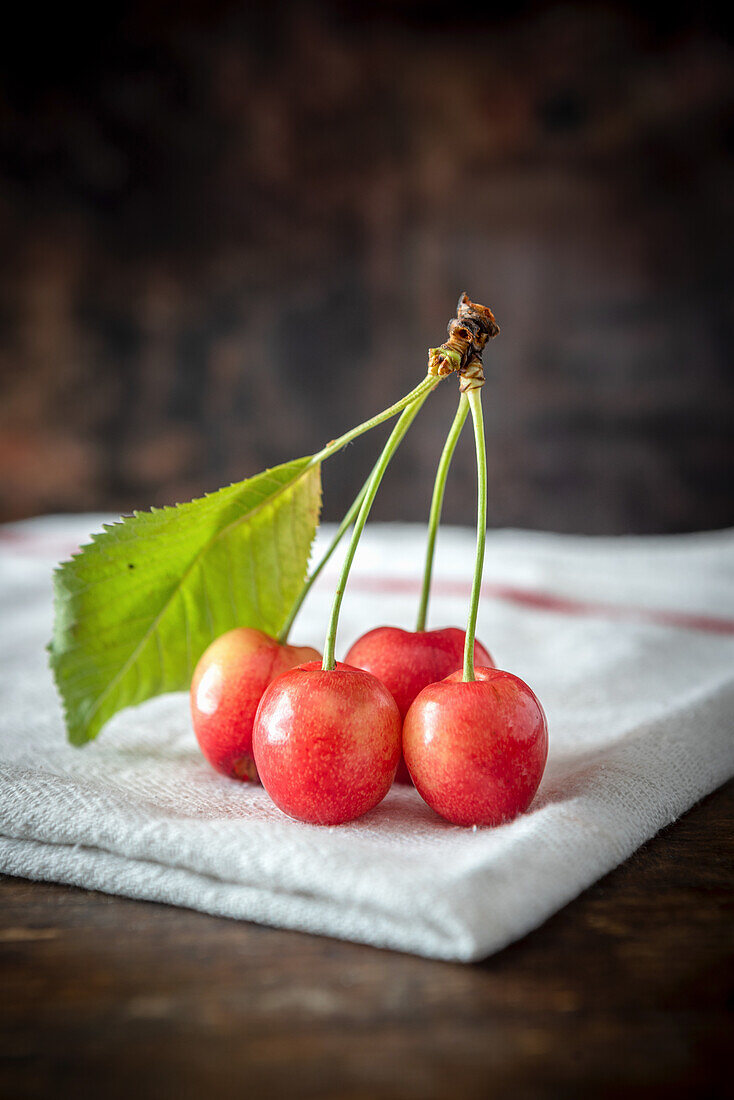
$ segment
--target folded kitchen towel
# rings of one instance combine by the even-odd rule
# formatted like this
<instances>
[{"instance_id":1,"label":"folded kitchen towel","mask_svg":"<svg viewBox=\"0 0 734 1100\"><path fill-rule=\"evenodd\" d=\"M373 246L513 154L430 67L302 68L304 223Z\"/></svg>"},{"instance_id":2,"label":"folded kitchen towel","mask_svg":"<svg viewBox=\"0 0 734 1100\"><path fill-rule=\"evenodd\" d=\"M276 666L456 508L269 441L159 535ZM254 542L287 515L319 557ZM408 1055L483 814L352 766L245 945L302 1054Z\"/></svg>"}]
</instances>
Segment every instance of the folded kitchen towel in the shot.
<instances>
[{"instance_id":1,"label":"folded kitchen towel","mask_svg":"<svg viewBox=\"0 0 734 1100\"><path fill-rule=\"evenodd\" d=\"M273 806L265 791L215 775L197 750L183 693L156 699L116 716L96 742L82 749L69 748L44 649L51 627L51 567L75 548L105 517L45 518L0 528L0 872L196 908L211 913L454 960L484 957L534 928L734 772L734 532L658 538L581 538L512 531L489 532L479 635L499 665L526 679L543 702L549 719L550 755L544 780L529 813L498 829L454 828L435 816L413 789L393 789L379 807L347 827L321 828L290 821ZM384 622L412 627L419 587L425 530L406 526L375 526L366 533L345 600L337 653L367 629ZM473 551L472 532L449 528L439 537L432 625L464 624ZM315 588L295 628L294 641L321 646L337 564Z\"/></svg>"}]
</instances>

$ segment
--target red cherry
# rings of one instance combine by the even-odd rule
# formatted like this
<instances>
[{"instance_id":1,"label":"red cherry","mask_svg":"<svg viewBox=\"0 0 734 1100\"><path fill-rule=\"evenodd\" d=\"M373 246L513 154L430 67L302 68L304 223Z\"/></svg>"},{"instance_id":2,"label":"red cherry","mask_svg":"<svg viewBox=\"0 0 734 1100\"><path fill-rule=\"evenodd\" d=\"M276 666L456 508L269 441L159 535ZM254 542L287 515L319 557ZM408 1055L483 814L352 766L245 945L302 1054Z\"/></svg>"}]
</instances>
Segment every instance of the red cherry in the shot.
<instances>
[{"instance_id":1,"label":"red cherry","mask_svg":"<svg viewBox=\"0 0 734 1100\"><path fill-rule=\"evenodd\" d=\"M323 672L320 662L309 662L282 675L267 688L259 705L254 725L253 748L260 779L276 805L291 817L314 824L333 825L348 822L366 813L382 800L392 784L400 754L401 718L392 696L380 681L368 673L338 662L334 671Z\"/></svg>"},{"instance_id":2,"label":"red cherry","mask_svg":"<svg viewBox=\"0 0 734 1100\"><path fill-rule=\"evenodd\" d=\"M382 626L369 631L355 642L345 657L346 663L369 671L386 685L396 701L402 717L406 715L413 701L423 688L444 678L462 666L465 640L465 632L454 626L430 631L412 632L389 626ZM489 653L479 641L475 641L474 653L475 665L493 667L494 663ZM408 784L412 781L402 758L394 781Z\"/></svg>"},{"instance_id":3,"label":"red cherry","mask_svg":"<svg viewBox=\"0 0 734 1100\"><path fill-rule=\"evenodd\" d=\"M455 825L500 825L528 809L542 778L548 751L547 723L543 708L529 686L511 673L492 668L475 668L476 681L462 682L462 671L424 689L411 706L403 725L403 751L412 780L424 800L440 815Z\"/></svg>"},{"instance_id":4,"label":"red cherry","mask_svg":"<svg viewBox=\"0 0 734 1100\"><path fill-rule=\"evenodd\" d=\"M294 666L320 656L314 648L282 645L267 634L256 629L243 627L230 630L211 643L197 664L191 684L190 699L193 725L202 752L215 769L228 776L243 780L257 781L258 777L252 753L252 728L256 710L264 690L273 679Z\"/></svg>"}]
</instances>

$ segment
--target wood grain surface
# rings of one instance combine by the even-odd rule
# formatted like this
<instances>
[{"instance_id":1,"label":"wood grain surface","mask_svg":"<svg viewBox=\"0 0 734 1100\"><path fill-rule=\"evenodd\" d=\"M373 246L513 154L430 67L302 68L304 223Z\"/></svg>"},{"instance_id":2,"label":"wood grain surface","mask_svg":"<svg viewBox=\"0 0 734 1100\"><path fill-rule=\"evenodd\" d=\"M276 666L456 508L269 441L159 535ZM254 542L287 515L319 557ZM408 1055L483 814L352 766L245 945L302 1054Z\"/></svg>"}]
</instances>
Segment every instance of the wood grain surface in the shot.
<instances>
[{"instance_id":1,"label":"wood grain surface","mask_svg":"<svg viewBox=\"0 0 734 1100\"><path fill-rule=\"evenodd\" d=\"M724 1097L728 1092L732 1021L729 1009L734 963L732 864L734 853L734 783L715 793L534 933L480 965L454 965L63 887L7 878L0 879L0 1092L4 1100L37 1097L310 1097L358 1100L504 1096L532 1100L561 1097Z\"/></svg>"}]
</instances>

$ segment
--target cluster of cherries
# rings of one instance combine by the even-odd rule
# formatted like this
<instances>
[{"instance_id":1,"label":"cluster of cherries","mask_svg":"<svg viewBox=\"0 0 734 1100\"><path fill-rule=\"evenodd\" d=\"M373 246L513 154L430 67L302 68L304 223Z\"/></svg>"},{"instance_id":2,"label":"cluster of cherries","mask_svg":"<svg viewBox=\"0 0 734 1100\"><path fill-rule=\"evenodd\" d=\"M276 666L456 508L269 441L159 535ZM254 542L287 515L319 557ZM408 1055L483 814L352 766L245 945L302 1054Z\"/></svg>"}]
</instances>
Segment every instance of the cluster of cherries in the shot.
<instances>
[{"instance_id":1,"label":"cluster of cherries","mask_svg":"<svg viewBox=\"0 0 734 1100\"><path fill-rule=\"evenodd\" d=\"M461 667L465 633L456 627L415 633L387 626L372 630L358 640L334 670L324 671L317 650L280 644L266 634L250 628L233 629L213 642L199 661L191 687L191 705L194 728L203 753L217 770L231 777L262 782L275 804L292 818L316 824L335 825L355 819L379 804L393 783L413 783L424 800L442 817L457 825L498 825L527 810L541 780L547 755L547 729L544 711L531 689L518 677L495 668L487 649L475 641L476 680L463 682Z\"/></svg>"},{"instance_id":2,"label":"cluster of cherries","mask_svg":"<svg viewBox=\"0 0 734 1100\"><path fill-rule=\"evenodd\" d=\"M381 802L393 783L411 784L438 814L456 826L501 825L528 809L545 768L548 740L545 713L533 691L519 677L496 668L488 651L474 638L486 528L486 465L479 388L483 381L481 352L487 339L499 331L491 311L461 295L457 315L449 324L449 341L431 353L428 386L422 385L402 402L403 413L348 519L356 518L352 541L337 589L324 658L312 647L297 648L250 627L235 628L215 640L200 658L190 687L193 726L203 754L218 771L236 779L261 782L280 810L300 821L331 826L357 819ZM334 661L334 642L341 600L358 541L385 468L434 381L454 371L460 373L462 398L439 465L429 525L429 544L418 630L411 632L386 625L370 631L353 644L343 663ZM474 421L479 473L478 543L468 631L452 627L431 631L423 629L435 540L447 470L470 406Z\"/></svg>"}]
</instances>

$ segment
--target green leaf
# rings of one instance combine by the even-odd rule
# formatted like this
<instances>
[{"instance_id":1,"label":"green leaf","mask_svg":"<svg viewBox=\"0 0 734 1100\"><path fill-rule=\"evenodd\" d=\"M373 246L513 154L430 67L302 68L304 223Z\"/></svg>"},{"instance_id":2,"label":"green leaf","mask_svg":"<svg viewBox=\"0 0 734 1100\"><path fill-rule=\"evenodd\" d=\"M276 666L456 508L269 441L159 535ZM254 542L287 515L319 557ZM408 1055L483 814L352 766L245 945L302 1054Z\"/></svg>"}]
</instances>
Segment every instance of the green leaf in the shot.
<instances>
[{"instance_id":1,"label":"green leaf","mask_svg":"<svg viewBox=\"0 0 734 1100\"><path fill-rule=\"evenodd\" d=\"M303 584L320 510L320 466L306 457L274 468L189 503L138 513L108 526L54 573L55 615L50 661L64 705L69 740L77 746L93 739L110 717L122 708L165 692L187 689L198 657L216 636L235 626L252 626L276 636Z\"/></svg>"}]
</instances>

